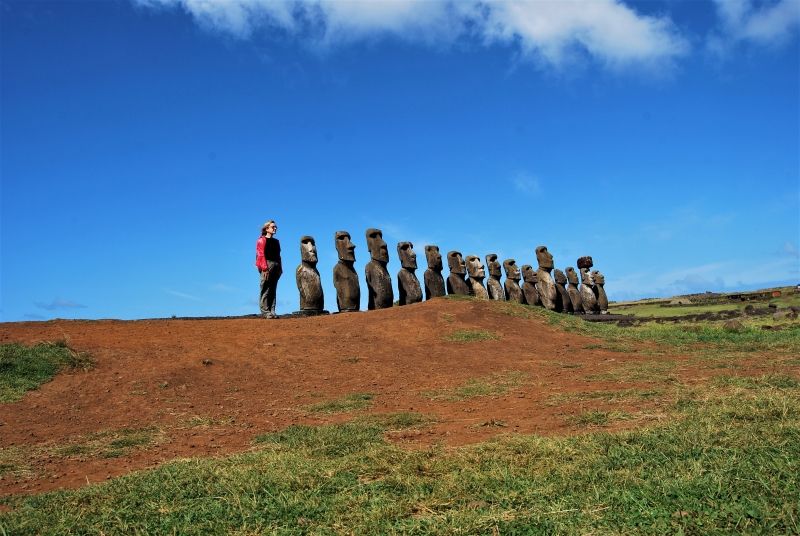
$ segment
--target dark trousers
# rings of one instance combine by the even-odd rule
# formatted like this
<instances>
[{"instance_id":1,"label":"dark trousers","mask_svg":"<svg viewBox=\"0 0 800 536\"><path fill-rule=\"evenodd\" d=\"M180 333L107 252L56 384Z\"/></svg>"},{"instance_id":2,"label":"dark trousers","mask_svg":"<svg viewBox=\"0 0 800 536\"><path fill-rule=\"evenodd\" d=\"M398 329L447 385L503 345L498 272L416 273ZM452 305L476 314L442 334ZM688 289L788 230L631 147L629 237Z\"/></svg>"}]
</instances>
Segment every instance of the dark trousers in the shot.
<instances>
[{"instance_id":1,"label":"dark trousers","mask_svg":"<svg viewBox=\"0 0 800 536\"><path fill-rule=\"evenodd\" d=\"M268 261L268 269L264 271L260 272L260 298L259 302L261 314L265 316L275 315L277 285L282 273L280 263Z\"/></svg>"}]
</instances>

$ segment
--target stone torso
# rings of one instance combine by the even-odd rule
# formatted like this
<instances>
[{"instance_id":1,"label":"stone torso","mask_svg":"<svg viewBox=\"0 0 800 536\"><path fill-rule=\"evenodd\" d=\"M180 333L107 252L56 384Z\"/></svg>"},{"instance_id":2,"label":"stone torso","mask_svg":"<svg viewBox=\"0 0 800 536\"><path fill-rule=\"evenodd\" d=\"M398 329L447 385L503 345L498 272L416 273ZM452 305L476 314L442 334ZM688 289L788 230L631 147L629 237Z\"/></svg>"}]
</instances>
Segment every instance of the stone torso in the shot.
<instances>
[{"instance_id":1,"label":"stone torso","mask_svg":"<svg viewBox=\"0 0 800 536\"><path fill-rule=\"evenodd\" d=\"M528 281L524 281L522 286L522 290L524 298L526 304L531 305L541 305L540 299L534 283Z\"/></svg>"},{"instance_id":2,"label":"stone torso","mask_svg":"<svg viewBox=\"0 0 800 536\"><path fill-rule=\"evenodd\" d=\"M469 295L470 291L469 287L466 282L463 274L455 274L451 273L447 279L447 294L465 295Z\"/></svg>"},{"instance_id":3,"label":"stone torso","mask_svg":"<svg viewBox=\"0 0 800 536\"><path fill-rule=\"evenodd\" d=\"M422 293L419 281L414 272L404 268L399 271L397 276L398 280L399 304L403 305L415 303L422 301Z\"/></svg>"},{"instance_id":4,"label":"stone torso","mask_svg":"<svg viewBox=\"0 0 800 536\"><path fill-rule=\"evenodd\" d=\"M424 273L425 297L426 300L436 297L445 296L445 288L444 279L440 271L436 271L429 268Z\"/></svg>"},{"instance_id":5,"label":"stone torso","mask_svg":"<svg viewBox=\"0 0 800 536\"><path fill-rule=\"evenodd\" d=\"M385 264L379 261L373 259L366 265L365 270L366 279L369 293L368 298L368 309L372 310L392 307L393 303L393 291L391 283L391 278Z\"/></svg>"},{"instance_id":6,"label":"stone torso","mask_svg":"<svg viewBox=\"0 0 800 536\"><path fill-rule=\"evenodd\" d=\"M581 268L581 281L580 292L583 308L586 313L593 313L598 311L597 306L597 300L592 287L592 280L588 268Z\"/></svg>"},{"instance_id":7,"label":"stone torso","mask_svg":"<svg viewBox=\"0 0 800 536\"><path fill-rule=\"evenodd\" d=\"M358 277L353 267L353 264L345 261L340 261L334 266L333 273L334 283L337 293L337 304L339 311L358 311L360 307L360 287Z\"/></svg>"},{"instance_id":8,"label":"stone torso","mask_svg":"<svg viewBox=\"0 0 800 536\"><path fill-rule=\"evenodd\" d=\"M516 280L506 279L504 283L505 296L507 301L512 301L520 304L524 303L524 296L521 288Z\"/></svg>"},{"instance_id":9,"label":"stone torso","mask_svg":"<svg viewBox=\"0 0 800 536\"><path fill-rule=\"evenodd\" d=\"M567 291L572 307L572 311L576 313L580 313L584 312L582 304L581 295L578 286L578 277L573 267L566 268L567 286Z\"/></svg>"},{"instance_id":10,"label":"stone torso","mask_svg":"<svg viewBox=\"0 0 800 536\"><path fill-rule=\"evenodd\" d=\"M300 296L300 309L303 311L322 311L324 308L324 296L319 272L315 266L307 262L303 262L296 268L296 281Z\"/></svg>"},{"instance_id":11,"label":"stone torso","mask_svg":"<svg viewBox=\"0 0 800 536\"><path fill-rule=\"evenodd\" d=\"M467 283L469 286L469 294L479 299L486 300L490 299L488 293L486 289L483 285L480 279L469 277Z\"/></svg>"},{"instance_id":12,"label":"stone torso","mask_svg":"<svg viewBox=\"0 0 800 536\"><path fill-rule=\"evenodd\" d=\"M503 287L498 279L491 276L487 282L487 290L489 299L494 300L504 300L504 294Z\"/></svg>"},{"instance_id":13,"label":"stone torso","mask_svg":"<svg viewBox=\"0 0 800 536\"><path fill-rule=\"evenodd\" d=\"M542 305L549 310L555 310L556 306L555 302L557 297L557 293L556 286L549 271L541 268L537 271L537 278L536 289Z\"/></svg>"}]
</instances>

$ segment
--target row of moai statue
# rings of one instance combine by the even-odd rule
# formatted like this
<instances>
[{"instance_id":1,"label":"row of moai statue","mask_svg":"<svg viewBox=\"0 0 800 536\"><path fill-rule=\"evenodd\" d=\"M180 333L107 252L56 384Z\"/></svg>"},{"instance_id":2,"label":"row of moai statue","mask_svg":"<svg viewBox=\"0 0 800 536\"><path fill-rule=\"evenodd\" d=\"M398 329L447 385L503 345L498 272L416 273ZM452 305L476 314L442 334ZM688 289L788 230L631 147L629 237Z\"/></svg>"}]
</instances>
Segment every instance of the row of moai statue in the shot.
<instances>
[{"instance_id":1,"label":"row of moai statue","mask_svg":"<svg viewBox=\"0 0 800 536\"><path fill-rule=\"evenodd\" d=\"M538 271L530 265L522 265L521 273L514 259L507 259L501 264L506 274L505 284L501 285L501 265L496 254L486 255L485 259L489 269L489 279L484 287L485 267L478 256L470 255L464 259L459 251L449 251L447 258L450 273L445 283L442 273L443 268L442 257L436 245L425 245L425 251L428 267L424 274L424 296L426 300L447 294L470 295L480 299L513 301L521 304L540 305L550 310L571 313L608 313L608 301L604 288L604 276L598 271L589 271L593 266L592 257L580 257L577 262L580 275L580 289L576 271L571 266L563 272L554 268L553 257L544 245L536 248ZM380 230L372 228L365 232L371 258L364 269L368 291L368 310L392 307L394 298L391 278L387 269L389 258L388 248ZM335 235L335 244L339 260L332 270L338 310L342 312L359 311L361 296L359 279L354 268L355 247L348 232L339 230ZM300 296L300 314L318 314L324 311L324 297L320 276L316 266L318 260L315 239L309 235L300 239L301 262L296 271L296 281ZM423 301L423 287L416 276L417 262L412 242L399 242L396 249L402 266L397 275L399 306Z\"/></svg>"}]
</instances>

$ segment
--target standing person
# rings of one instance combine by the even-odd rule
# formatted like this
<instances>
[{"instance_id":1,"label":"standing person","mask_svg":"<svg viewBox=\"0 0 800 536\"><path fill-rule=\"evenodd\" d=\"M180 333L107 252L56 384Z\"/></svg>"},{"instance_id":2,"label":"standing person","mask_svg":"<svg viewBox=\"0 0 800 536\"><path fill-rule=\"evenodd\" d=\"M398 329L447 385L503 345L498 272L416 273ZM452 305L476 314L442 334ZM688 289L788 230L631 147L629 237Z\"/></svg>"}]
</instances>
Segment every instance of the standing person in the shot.
<instances>
[{"instance_id":1,"label":"standing person","mask_svg":"<svg viewBox=\"0 0 800 536\"><path fill-rule=\"evenodd\" d=\"M273 237L277 230L277 226L274 220L269 220L262 226L261 235L256 244L256 265L260 274L260 298L259 302L261 314L266 318L278 318L275 312L277 284L282 272L279 240Z\"/></svg>"}]
</instances>

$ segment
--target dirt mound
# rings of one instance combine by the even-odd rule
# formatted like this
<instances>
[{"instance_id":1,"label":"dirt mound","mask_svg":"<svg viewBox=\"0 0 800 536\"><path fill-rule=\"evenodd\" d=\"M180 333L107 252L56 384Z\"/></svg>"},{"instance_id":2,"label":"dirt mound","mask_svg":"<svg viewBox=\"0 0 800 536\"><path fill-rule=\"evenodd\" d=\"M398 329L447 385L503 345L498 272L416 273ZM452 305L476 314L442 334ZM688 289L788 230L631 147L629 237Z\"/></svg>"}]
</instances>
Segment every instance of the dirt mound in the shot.
<instances>
[{"instance_id":1,"label":"dirt mound","mask_svg":"<svg viewBox=\"0 0 800 536\"><path fill-rule=\"evenodd\" d=\"M157 429L161 439L150 447L111 457L39 455L30 475L0 477L0 494L39 491L62 487L77 487L175 458L220 455L249 449L255 436L299 423L317 424L344 421L362 413L418 412L436 420L431 426L392 433L390 439L414 447L439 442L456 445L483 440L495 434L511 432L550 434L577 431L567 417L587 408L583 403L553 403L553 396L587 389L587 375L599 375L622 362L643 360L642 356L605 350L595 340L556 330L534 314L531 318L512 315L508 307L498 303L437 299L423 303L378 311L284 320L240 319L193 321L173 319L132 321L58 321L0 324L0 343L66 340L71 348L91 354L97 365L89 372L64 373L14 404L0 404L0 448L51 452L54 447L109 430ZM360 393L372 404L365 409L331 414L312 410L313 405ZM619 389L621 384L594 380L590 389Z\"/></svg>"}]
</instances>

